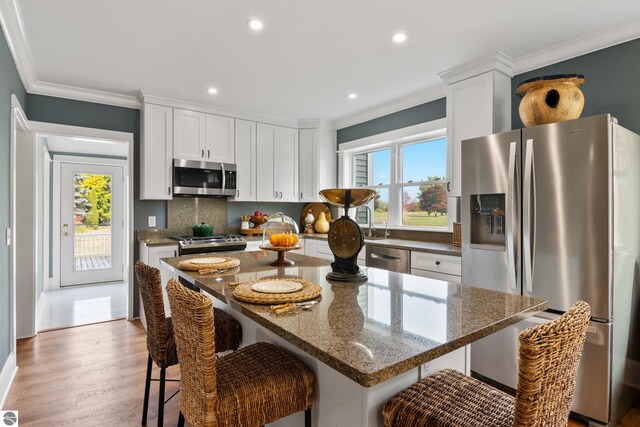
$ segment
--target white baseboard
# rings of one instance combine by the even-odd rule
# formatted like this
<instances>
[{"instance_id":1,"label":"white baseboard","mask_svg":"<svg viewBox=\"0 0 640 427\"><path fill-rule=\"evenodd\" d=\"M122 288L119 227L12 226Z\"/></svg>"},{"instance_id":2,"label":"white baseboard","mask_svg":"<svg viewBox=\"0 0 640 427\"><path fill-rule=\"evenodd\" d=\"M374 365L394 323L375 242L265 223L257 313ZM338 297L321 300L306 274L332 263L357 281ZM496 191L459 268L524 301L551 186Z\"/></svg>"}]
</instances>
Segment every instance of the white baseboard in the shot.
<instances>
[{"instance_id":1,"label":"white baseboard","mask_svg":"<svg viewBox=\"0 0 640 427\"><path fill-rule=\"evenodd\" d=\"M8 396L9 391L18 369L16 365L16 360L15 353L11 353L7 359L0 373L0 409L4 408L5 403Z\"/></svg>"},{"instance_id":2,"label":"white baseboard","mask_svg":"<svg viewBox=\"0 0 640 427\"><path fill-rule=\"evenodd\" d=\"M46 305L46 292L42 291L38 299L36 309L36 333L40 330L39 326L41 322L42 316L44 312Z\"/></svg>"}]
</instances>

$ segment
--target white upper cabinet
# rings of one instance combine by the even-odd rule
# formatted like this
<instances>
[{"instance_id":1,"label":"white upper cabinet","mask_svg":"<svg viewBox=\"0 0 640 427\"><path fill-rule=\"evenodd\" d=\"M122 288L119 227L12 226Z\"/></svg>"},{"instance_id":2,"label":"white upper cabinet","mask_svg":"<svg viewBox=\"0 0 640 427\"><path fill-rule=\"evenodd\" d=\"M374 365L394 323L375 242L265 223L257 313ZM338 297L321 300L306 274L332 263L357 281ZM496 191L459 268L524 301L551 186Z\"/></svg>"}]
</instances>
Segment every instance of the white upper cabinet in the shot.
<instances>
[{"instance_id":1,"label":"white upper cabinet","mask_svg":"<svg viewBox=\"0 0 640 427\"><path fill-rule=\"evenodd\" d=\"M447 85L447 185L450 197L461 196L461 141L472 138L484 136L511 129L511 81L510 70L504 65L504 60L499 55L497 60L493 58L493 65L496 69L485 70L475 73L464 66L441 74Z\"/></svg>"},{"instance_id":2,"label":"white upper cabinet","mask_svg":"<svg viewBox=\"0 0 640 427\"><path fill-rule=\"evenodd\" d=\"M142 107L141 120L140 173L140 200L172 200L172 164L173 142L173 125L172 108L168 107L145 103Z\"/></svg>"},{"instance_id":3,"label":"white upper cabinet","mask_svg":"<svg viewBox=\"0 0 640 427\"><path fill-rule=\"evenodd\" d=\"M257 123L257 165L256 169L257 183L257 201L277 201L278 195L275 185L275 179L274 175L275 167L274 163L275 159L274 145L275 139L275 126L261 123Z\"/></svg>"},{"instance_id":4,"label":"white upper cabinet","mask_svg":"<svg viewBox=\"0 0 640 427\"><path fill-rule=\"evenodd\" d=\"M219 116L175 108L174 113L174 145L173 156L178 159L207 161L227 163L234 163L235 159L234 138L234 118Z\"/></svg>"},{"instance_id":5,"label":"white upper cabinet","mask_svg":"<svg viewBox=\"0 0 640 427\"><path fill-rule=\"evenodd\" d=\"M229 117L206 114L205 137L205 145L204 150L205 160L223 163L235 163L234 124L234 119Z\"/></svg>"},{"instance_id":6,"label":"white upper cabinet","mask_svg":"<svg viewBox=\"0 0 640 427\"><path fill-rule=\"evenodd\" d=\"M256 143L257 139L256 130L256 122L235 119L235 159L237 170L237 188L235 201L256 201L256 170L257 148Z\"/></svg>"},{"instance_id":7,"label":"white upper cabinet","mask_svg":"<svg viewBox=\"0 0 640 427\"><path fill-rule=\"evenodd\" d=\"M298 130L284 127L276 127L275 137L276 167L276 180L279 198L280 201L294 202L298 202Z\"/></svg>"},{"instance_id":8,"label":"white upper cabinet","mask_svg":"<svg viewBox=\"0 0 640 427\"><path fill-rule=\"evenodd\" d=\"M321 201L318 192L323 189L336 188L336 152L335 131L327 129L300 129L299 136L299 201L304 202L312 202Z\"/></svg>"},{"instance_id":9,"label":"white upper cabinet","mask_svg":"<svg viewBox=\"0 0 640 427\"><path fill-rule=\"evenodd\" d=\"M173 157L177 159L186 160L205 160L206 130L206 114L194 111L178 109L174 109L174 142Z\"/></svg>"},{"instance_id":10,"label":"white upper cabinet","mask_svg":"<svg viewBox=\"0 0 640 427\"><path fill-rule=\"evenodd\" d=\"M298 133L296 129L258 123L257 128L257 201L275 201L298 202Z\"/></svg>"}]
</instances>

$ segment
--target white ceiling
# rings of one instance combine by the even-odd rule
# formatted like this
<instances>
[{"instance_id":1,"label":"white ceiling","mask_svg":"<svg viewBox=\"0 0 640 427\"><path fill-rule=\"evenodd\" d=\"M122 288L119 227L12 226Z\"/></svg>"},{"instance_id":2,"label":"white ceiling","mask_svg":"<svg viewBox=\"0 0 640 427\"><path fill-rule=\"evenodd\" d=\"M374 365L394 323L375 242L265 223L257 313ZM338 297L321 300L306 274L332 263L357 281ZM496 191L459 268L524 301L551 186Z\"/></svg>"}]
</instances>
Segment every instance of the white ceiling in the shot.
<instances>
[{"instance_id":1,"label":"white ceiling","mask_svg":"<svg viewBox=\"0 0 640 427\"><path fill-rule=\"evenodd\" d=\"M631 26L640 21L640 2L636 0L613 1L543 0L528 2L509 0L476 1L372 0L248 0L244 1L202 0L181 1L171 0L19 0L19 6L37 77L40 81L137 96L143 90L214 106L293 119L339 119L439 85L438 73L480 57L500 51L516 59L589 35ZM260 33L253 33L244 23L251 17L261 18L265 26ZM397 31L405 31L409 38L402 46L394 45L390 38ZM206 93L209 86L218 87L219 93L213 96ZM359 94L356 100L346 99L350 91Z\"/></svg>"}]
</instances>

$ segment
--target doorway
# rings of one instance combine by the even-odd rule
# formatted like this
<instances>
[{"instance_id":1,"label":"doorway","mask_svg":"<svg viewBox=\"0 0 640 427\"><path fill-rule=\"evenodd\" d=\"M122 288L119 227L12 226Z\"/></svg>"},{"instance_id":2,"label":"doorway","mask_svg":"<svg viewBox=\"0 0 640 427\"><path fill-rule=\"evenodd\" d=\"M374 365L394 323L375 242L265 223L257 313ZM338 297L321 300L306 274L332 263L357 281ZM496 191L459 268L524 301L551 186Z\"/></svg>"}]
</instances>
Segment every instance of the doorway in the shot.
<instances>
[{"instance_id":1,"label":"doorway","mask_svg":"<svg viewBox=\"0 0 640 427\"><path fill-rule=\"evenodd\" d=\"M119 281L124 280L123 247L124 223L123 218L123 166L61 162L60 167L60 225L61 229L60 248L60 287Z\"/></svg>"}]
</instances>

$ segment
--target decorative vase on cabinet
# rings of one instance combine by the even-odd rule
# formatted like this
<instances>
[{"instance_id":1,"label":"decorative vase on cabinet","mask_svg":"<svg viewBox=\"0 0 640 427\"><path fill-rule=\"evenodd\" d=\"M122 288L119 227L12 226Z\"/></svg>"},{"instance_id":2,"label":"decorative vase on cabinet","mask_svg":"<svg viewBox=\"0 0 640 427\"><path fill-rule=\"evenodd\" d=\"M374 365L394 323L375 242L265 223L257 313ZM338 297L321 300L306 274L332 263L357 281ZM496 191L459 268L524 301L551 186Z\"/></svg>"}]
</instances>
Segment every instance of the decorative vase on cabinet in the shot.
<instances>
[{"instance_id":1,"label":"decorative vase on cabinet","mask_svg":"<svg viewBox=\"0 0 640 427\"><path fill-rule=\"evenodd\" d=\"M328 233L330 226L329 222L327 220L324 212L321 212L318 219L315 224L315 228L316 232L323 234L324 234Z\"/></svg>"}]
</instances>

